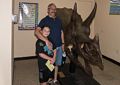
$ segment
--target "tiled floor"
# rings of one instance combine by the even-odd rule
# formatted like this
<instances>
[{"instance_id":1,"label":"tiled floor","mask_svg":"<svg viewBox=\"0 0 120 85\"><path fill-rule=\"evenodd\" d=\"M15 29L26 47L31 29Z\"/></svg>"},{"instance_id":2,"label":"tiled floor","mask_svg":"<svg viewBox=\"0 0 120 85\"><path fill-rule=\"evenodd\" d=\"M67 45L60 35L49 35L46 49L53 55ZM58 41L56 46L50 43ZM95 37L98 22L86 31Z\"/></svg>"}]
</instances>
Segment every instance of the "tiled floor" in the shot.
<instances>
[{"instance_id":1,"label":"tiled floor","mask_svg":"<svg viewBox=\"0 0 120 85\"><path fill-rule=\"evenodd\" d=\"M35 59L28 59L30 60L25 60L15 61L14 72L14 85L39 85L38 78L38 73L37 64L37 60ZM102 71L96 67L92 67L93 69L94 78L102 85L120 85L120 66L118 66L104 59L103 58L104 67L104 71Z\"/></svg>"},{"instance_id":2,"label":"tiled floor","mask_svg":"<svg viewBox=\"0 0 120 85\"><path fill-rule=\"evenodd\" d=\"M100 85L120 85L120 66L114 64L104 59L103 60L104 66L104 70L102 71L95 67L93 67L94 78L102 84Z\"/></svg>"}]
</instances>

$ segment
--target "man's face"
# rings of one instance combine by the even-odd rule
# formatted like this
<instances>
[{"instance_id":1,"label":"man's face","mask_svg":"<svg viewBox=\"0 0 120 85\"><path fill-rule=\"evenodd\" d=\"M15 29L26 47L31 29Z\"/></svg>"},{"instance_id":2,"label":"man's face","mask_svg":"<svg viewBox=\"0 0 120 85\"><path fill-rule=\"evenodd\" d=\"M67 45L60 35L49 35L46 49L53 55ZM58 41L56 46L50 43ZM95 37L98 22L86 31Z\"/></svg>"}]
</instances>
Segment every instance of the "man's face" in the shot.
<instances>
[{"instance_id":1,"label":"man's face","mask_svg":"<svg viewBox=\"0 0 120 85\"><path fill-rule=\"evenodd\" d=\"M52 5L48 8L48 15L52 16L50 17L55 17L56 15L56 6Z\"/></svg>"}]
</instances>

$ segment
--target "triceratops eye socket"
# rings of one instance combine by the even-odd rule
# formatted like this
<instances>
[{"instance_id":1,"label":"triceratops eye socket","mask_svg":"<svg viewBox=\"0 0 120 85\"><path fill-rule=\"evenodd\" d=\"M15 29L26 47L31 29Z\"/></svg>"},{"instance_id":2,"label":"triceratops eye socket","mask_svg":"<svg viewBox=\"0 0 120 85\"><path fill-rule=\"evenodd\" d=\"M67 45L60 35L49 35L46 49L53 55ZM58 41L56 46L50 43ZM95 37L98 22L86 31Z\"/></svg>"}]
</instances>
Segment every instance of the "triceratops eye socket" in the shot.
<instances>
[{"instance_id":1,"label":"triceratops eye socket","mask_svg":"<svg viewBox=\"0 0 120 85\"><path fill-rule=\"evenodd\" d=\"M89 46L89 50L91 51L96 49L95 48L94 46Z\"/></svg>"}]
</instances>

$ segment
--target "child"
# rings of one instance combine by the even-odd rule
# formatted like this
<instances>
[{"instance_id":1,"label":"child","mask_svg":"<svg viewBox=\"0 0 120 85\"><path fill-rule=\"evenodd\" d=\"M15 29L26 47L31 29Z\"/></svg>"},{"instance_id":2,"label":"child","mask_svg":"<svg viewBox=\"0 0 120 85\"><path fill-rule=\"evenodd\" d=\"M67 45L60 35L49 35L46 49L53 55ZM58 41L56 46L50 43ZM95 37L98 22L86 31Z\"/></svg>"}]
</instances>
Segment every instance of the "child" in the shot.
<instances>
[{"instance_id":1,"label":"child","mask_svg":"<svg viewBox=\"0 0 120 85\"><path fill-rule=\"evenodd\" d=\"M46 62L49 60L51 64L54 64L55 60L56 52L56 50L52 51L54 50L49 50L46 44L43 40L39 39L38 39L36 43L36 55L38 56L38 60L39 74L39 79L40 85L47 85L47 82L49 78L53 78L54 74L53 76L53 71L51 72L46 65ZM47 40L48 38L46 37L48 37L50 33L50 29L49 26L45 26L41 27L41 33Z\"/></svg>"}]
</instances>

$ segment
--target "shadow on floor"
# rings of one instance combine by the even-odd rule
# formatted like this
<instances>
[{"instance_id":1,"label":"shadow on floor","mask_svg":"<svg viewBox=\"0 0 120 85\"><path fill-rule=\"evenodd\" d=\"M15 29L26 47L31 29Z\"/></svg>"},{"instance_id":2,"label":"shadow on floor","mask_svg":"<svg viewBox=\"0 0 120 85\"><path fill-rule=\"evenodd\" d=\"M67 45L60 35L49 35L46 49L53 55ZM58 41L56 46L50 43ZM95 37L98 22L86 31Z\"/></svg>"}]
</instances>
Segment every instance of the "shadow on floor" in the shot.
<instances>
[{"instance_id":1,"label":"shadow on floor","mask_svg":"<svg viewBox=\"0 0 120 85\"><path fill-rule=\"evenodd\" d=\"M92 78L85 73L82 69L78 68L76 68L76 72L74 73L70 73L69 70L69 64L65 64L61 69L65 76L64 78L60 78L59 80L61 84L62 85L101 85L93 78Z\"/></svg>"}]
</instances>

